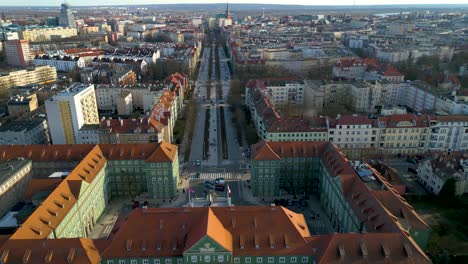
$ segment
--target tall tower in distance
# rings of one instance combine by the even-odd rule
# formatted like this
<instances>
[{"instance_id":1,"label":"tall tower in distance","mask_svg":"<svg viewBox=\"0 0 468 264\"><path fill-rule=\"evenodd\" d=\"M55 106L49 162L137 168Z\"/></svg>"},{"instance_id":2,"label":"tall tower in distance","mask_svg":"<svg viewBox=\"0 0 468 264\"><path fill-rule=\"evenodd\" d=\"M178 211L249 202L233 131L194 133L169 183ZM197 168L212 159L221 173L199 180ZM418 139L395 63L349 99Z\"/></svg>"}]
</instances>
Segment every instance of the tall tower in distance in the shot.
<instances>
[{"instance_id":1,"label":"tall tower in distance","mask_svg":"<svg viewBox=\"0 0 468 264\"><path fill-rule=\"evenodd\" d=\"M226 19L231 19L232 18L229 10L229 4L227 0L226 12L225 17L226 15Z\"/></svg>"},{"instance_id":2,"label":"tall tower in distance","mask_svg":"<svg viewBox=\"0 0 468 264\"><path fill-rule=\"evenodd\" d=\"M60 14L59 19L59 25L63 27L76 27L75 19L70 6L68 3L64 2L61 6Z\"/></svg>"}]
</instances>

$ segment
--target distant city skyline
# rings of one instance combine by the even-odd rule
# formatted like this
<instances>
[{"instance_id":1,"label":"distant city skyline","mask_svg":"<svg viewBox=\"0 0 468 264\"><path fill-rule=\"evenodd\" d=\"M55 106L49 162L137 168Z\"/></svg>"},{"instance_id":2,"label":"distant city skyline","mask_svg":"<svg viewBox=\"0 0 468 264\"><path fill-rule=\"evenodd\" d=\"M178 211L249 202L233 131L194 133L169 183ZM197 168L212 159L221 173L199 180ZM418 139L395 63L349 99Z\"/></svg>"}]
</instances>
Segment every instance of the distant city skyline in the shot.
<instances>
[{"instance_id":1,"label":"distant city skyline","mask_svg":"<svg viewBox=\"0 0 468 264\"><path fill-rule=\"evenodd\" d=\"M423 4L467 4L466 0L451 0L447 1L441 0L412 0L408 1L402 0L382 0L378 1L366 0L341 0L325 3L316 1L304 0L291 0L286 2L282 0L256 0L252 1L246 0L232 0L228 3L237 4L273 4L323 6L354 5L360 6L365 5L400 5ZM71 6L114 5L142 5L155 4L153 5L162 4L206 4L225 3L225 1L213 0L204 0L200 1L196 0L167 0L163 1L147 0L69 0L67 1ZM21 1L13 0L3 0L0 6L58 6L65 1L57 0L43 0L38 2L37 0L25 0Z\"/></svg>"}]
</instances>

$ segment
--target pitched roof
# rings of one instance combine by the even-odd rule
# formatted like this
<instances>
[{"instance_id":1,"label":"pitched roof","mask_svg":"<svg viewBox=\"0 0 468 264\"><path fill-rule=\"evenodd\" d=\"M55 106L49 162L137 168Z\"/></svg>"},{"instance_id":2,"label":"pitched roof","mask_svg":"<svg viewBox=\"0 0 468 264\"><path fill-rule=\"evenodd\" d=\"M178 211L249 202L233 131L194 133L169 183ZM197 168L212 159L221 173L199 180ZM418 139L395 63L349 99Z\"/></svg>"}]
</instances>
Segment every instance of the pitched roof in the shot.
<instances>
[{"instance_id":1,"label":"pitched roof","mask_svg":"<svg viewBox=\"0 0 468 264\"><path fill-rule=\"evenodd\" d=\"M116 233L109 245L103 252L103 258L115 258L133 256L180 256L203 238L207 236L235 255L244 256L289 255L310 255L310 250L305 239L310 235L306 222L303 216L284 208L277 207L239 206L237 207L223 207L209 208L205 207L193 208L159 208L137 209L128 216L122 226ZM272 229L272 218L276 222Z\"/></svg>"},{"instance_id":2,"label":"pitched roof","mask_svg":"<svg viewBox=\"0 0 468 264\"><path fill-rule=\"evenodd\" d=\"M100 253L93 240L82 238L76 238L72 239L24 239L20 240L10 239L0 248L0 254L7 260L1 263L14 264L22 263L26 264L37 263L63 264L67 263L88 264L98 264L101 260Z\"/></svg>"},{"instance_id":3,"label":"pitched roof","mask_svg":"<svg viewBox=\"0 0 468 264\"><path fill-rule=\"evenodd\" d=\"M104 157L99 146L97 144L80 163L74 168L63 182L58 185L55 189L12 236L12 239L43 239L48 237L60 224L77 202L80 194L81 186L83 182L91 183L105 165L107 160Z\"/></svg>"},{"instance_id":4,"label":"pitched roof","mask_svg":"<svg viewBox=\"0 0 468 264\"><path fill-rule=\"evenodd\" d=\"M179 148L175 145L170 144L163 141L159 145L154 152L153 150L152 154L144 161L149 162L171 162L175 160L177 156L177 148Z\"/></svg>"},{"instance_id":5,"label":"pitched roof","mask_svg":"<svg viewBox=\"0 0 468 264\"><path fill-rule=\"evenodd\" d=\"M411 238L407 237L401 233L393 233L379 234L375 233L355 234L348 234L337 233L328 235L312 237L308 240L314 254L318 260L317 263L403 263L432 263L429 259L414 242Z\"/></svg>"}]
</instances>

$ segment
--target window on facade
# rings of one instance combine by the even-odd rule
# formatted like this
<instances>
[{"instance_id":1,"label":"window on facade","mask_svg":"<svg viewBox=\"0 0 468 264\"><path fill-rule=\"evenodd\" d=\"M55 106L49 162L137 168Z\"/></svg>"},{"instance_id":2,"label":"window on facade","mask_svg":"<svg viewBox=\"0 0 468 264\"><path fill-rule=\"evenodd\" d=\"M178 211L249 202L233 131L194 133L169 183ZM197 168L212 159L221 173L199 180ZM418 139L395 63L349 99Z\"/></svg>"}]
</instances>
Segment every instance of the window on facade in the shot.
<instances>
[{"instance_id":1,"label":"window on facade","mask_svg":"<svg viewBox=\"0 0 468 264\"><path fill-rule=\"evenodd\" d=\"M235 257L234 259L234 263L237 263L235 264L240 263L240 258L239 257Z\"/></svg>"},{"instance_id":2,"label":"window on facade","mask_svg":"<svg viewBox=\"0 0 468 264\"><path fill-rule=\"evenodd\" d=\"M279 259L279 263L285 263L285 257L280 257Z\"/></svg>"},{"instance_id":3,"label":"window on facade","mask_svg":"<svg viewBox=\"0 0 468 264\"><path fill-rule=\"evenodd\" d=\"M142 263L145 264L149 264L149 260L147 259L143 259Z\"/></svg>"},{"instance_id":4,"label":"window on facade","mask_svg":"<svg viewBox=\"0 0 468 264\"><path fill-rule=\"evenodd\" d=\"M302 263L307 263L308 261L308 257L302 257Z\"/></svg>"},{"instance_id":5,"label":"window on facade","mask_svg":"<svg viewBox=\"0 0 468 264\"><path fill-rule=\"evenodd\" d=\"M205 256L204 259L204 261L208 263L209 262L211 261L211 256L207 255L209 256Z\"/></svg>"},{"instance_id":6,"label":"window on facade","mask_svg":"<svg viewBox=\"0 0 468 264\"><path fill-rule=\"evenodd\" d=\"M293 263L297 263L297 257L291 257L290 262Z\"/></svg>"},{"instance_id":7,"label":"window on facade","mask_svg":"<svg viewBox=\"0 0 468 264\"><path fill-rule=\"evenodd\" d=\"M183 264L183 259L177 259L177 264Z\"/></svg>"},{"instance_id":8,"label":"window on facade","mask_svg":"<svg viewBox=\"0 0 468 264\"><path fill-rule=\"evenodd\" d=\"M109 260L108 259L107 264L113 264L113 260Z\"/></svg>"},{"instance_id":9,"label":"window on facade","mask_svg":"<svg viewBox=\"0 0 468 264\"><path fill-rule=\"evenodd\" d=\"M119 260L119 264L125 264L126 261L124 260Z\"/></svg>"},{"instance_id":10,"label":"window on facade","mask_svg":"<svg viewBox=\"0 0 468 264\"><path fill-rule=\"evenodd\" d=\"M170 259L166 259L165 262L165 264L172 264L172 260Z\"/></svg>"},{"instance_id":11,"label":"window on facade","mask_svg":"<svg viewBox=\"0 0 468 264\"><path fill-rule=\"evenodd\" d=\"M274 257L268 257L268 263L274 263Z\"/></svg>"},{"instance_id":12,"label":"window on facade","mask_svg":"<svg viewBox=\"0 0 468 264\"><path fill-rule=\"evenodd\" d=\"M245 259L245 263L251 263L251 258L250 257L246 257Z\"/></svg>"},{"instance_id":13,"label":"window on facade","mask_svg":"<svg viewBox=\"0 0 468 264\"><path fill-rule=\"evenodd\" d=\"M224 262L224 255L219 255L218 258L218 262Z\"/></svg>"},{"instance_id":14,"label":"window on facade","mask_svg":"<svg viewBox=\"0 0 468 264\"><path fill-rule=\"evenodd\" d=\"M197 256L191 256L191 262L197 262Z\"/></svg>"},{"instance_id":15,"label":"window on facade","mask_svg":"<svg viewBox=\"0 0 468 264\"><path fill-rule=\"evenodd\" d=\"M257 263L263 263L263 258L261 257L257 257L256 260Z\"/></svg>"}]
</instances>

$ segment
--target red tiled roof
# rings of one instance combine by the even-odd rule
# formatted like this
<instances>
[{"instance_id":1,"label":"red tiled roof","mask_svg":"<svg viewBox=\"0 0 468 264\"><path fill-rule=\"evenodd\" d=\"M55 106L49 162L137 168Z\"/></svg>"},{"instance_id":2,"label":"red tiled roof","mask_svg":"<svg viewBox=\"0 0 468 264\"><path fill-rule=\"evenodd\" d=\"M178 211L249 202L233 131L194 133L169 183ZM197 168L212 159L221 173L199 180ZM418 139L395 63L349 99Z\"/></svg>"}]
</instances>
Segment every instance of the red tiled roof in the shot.
<instances>
[{"instance_id":1,"label":"red tiled roof","mask_svg":"<svg viewBox=\"0 0 468 264\"><path fill-rule=\"evenodd\" d=\"M36 239L8 240L0 249L0 254L5 257L6 261L1 263L9 264L28 263L39 263L62 264L68 263L87 264L98 264L101 260L99 249L92 240L84 238L74 238L72 239Z\"/></svg>"}]
</instances>

